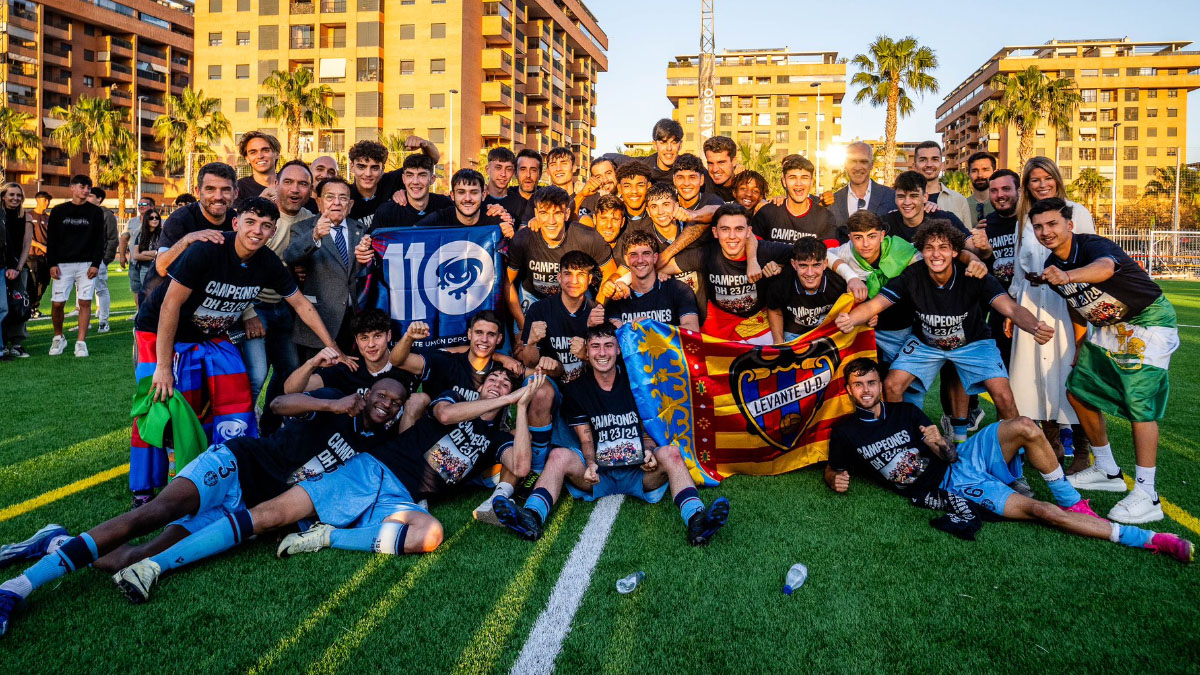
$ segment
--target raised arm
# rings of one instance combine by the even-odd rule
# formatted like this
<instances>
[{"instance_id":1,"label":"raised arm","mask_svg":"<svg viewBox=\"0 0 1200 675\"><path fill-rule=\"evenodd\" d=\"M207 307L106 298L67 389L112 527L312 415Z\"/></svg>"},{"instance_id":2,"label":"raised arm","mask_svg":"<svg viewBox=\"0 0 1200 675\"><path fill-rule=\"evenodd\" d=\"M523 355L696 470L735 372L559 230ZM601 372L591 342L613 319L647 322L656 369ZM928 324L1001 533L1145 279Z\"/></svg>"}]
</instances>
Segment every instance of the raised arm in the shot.
<instances>
[{"instance_id":1,"label":"raised arm","mask_svg":"<svg viewBox=\"0 0 1200 675\"><path fill-rule=\"evenodd\" d=\"M338 399L327 399L316 397L301 393L290 393L274 398L270 404L271 412L281 416L292 417L317 412L328 412L353 416L359 414L365 407L365 398L360 393L354 393Z\"/></svg>"},{"instance_id":2,"label":"raised arm","mask_svg":"<svg viewBox=\"0 0 1200 675\"><path fill-rule=\"evenodd\" d=\"M390 364L414 375L422 375L427 362L423 356L411 353L411 348L414 341L426 338L430 335L430 330L426 322L411 322L401 339L393 348L390 355Z\"/></svg>"}]
</instances>

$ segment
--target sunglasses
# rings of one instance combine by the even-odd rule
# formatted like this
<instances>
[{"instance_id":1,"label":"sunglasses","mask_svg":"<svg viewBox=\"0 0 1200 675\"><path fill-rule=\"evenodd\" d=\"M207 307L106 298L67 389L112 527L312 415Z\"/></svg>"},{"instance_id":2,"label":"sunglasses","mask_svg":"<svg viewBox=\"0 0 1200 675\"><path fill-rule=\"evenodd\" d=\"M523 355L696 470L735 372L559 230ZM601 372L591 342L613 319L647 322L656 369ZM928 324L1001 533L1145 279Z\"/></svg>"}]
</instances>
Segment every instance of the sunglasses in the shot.
<instances>
[{"instance_id":1,"label":"sunglasses","mask_svg":"<svg viewBox=\"0 0 1200 675\"><path fill-rule=\"evenodd\" d=\"M1039 286L1045 283L1039 274L1031 272L1025 272L1025 280L1029 282L1033 286Z\"/></svg>"},{"instance_id":2,"label":"sunglasses","mask_svg":"<svg viewBox=\"0 0 1200 675\"><path fill-rule=\"evenodd\" d=\"M865 199L861 198L857 198L857 209L863 209L866 207L866 203Z\"/></svg>"}]
</instances>

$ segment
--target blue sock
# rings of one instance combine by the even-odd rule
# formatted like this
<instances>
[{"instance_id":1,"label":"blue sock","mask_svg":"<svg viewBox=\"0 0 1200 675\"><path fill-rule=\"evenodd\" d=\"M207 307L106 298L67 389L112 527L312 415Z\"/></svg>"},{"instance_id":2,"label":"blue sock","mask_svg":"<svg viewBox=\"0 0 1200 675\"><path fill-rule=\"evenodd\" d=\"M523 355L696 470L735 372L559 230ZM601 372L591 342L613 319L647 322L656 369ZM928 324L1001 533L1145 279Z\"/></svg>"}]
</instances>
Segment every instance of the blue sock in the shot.
<instances>
[{"instance_id":1,"label":"blue sock","mask_svg":"<svg viewBox=\"0 0 1200 675\"><path fill-rule=\"evenodd\" d=\"M1073 506L1083 499L1077 490L1065 477L1062 469L1059 466L1053 473L1043 475L1055 501L1060 506L1066 508Z\"/></svg>"},{"instance_id":2,"label":"blue sock","mask_svg":"<svg viewBox=\"0 0 1200 675\"><path fill-rule=\"evenodd\" d=\"M1119 543L1134 548L1144 548L1154 535L1154 532L1133 526L1118 524L1119 532Z\"/></svg>"},{"instance_id":3,"label":"blue sock","mask_svg":"<svg viewBox=\"0 0 1200 675\"><path fill-rule=\"evenodd\" d=\"M680 491L680 492L674 496L674 502L680 510L683 521L686 525L695 513L703 510L704 506L703 502L699 499L697 491L695 487L690 487Z\"/></svg>"},{"instance_id":4,"label":"blue sock","mask_svg":"<svg viewBox=\"0 0 1200 675\"><path fill-rule=\"evenodd\" d=\"M149 559L158 564L163 572L189 564L225 551L240 543L253 535L253 524L249 512L243 508L233 512L226 512L225 517L215 521L201 530L190 535L161 553Z\"/></svg>"},{"instance_id":5,"label":"blue sock","mask_svg":"<svg viewBox=\"0 0 1200 675\"><path fill-rule=\"evenodd\" d=\"M533 511L539 516L541 522L545 523L548 517L549 510L553 505L554 501L549 492L543 488L535 488L526 501L524 507Z\"/></svg>"},{"instance_id":6,"label":"blue sock","mask_svg":"<svg viewBox=\"0 0 1200 675\"><path fill-rule=\"evenodd\" d=\"M536 466L544 464L545 459L548 455L552 441L553 424L542 426L530 427L531 451L532 457L534 458L533 463ZM540 457L541 462L537 461Z\"/></svg>"},{"instance_id":7,"label":"blue sock","mask_svg":"<svg viewBox=\"0 0 1200 675\"><path fill-rule=\"evenodd\" d=\"M331 532L330 539L330 546L337 549L400 555L404 554L404 544L408 528L407 524L396 522L386 522L378 527L371 527L347 529L336 529Z\"/></svg>"},{"instance_id":8,"label":"blue sock","mask_svg":"<svg viewBox=\"0 0 1200 675\"><path fill-rule=\"evenodd\" d=\"M951 423L954 435L955 442L961 442L966 440L969 427L969 420L960 418L952 418Z\"/></svg>"},{"instance_id":9,"label":"blue sock","mask_svg":"<svg viewBox=\"0 0 1200 675\"><path fill-rule=\"evenodd\" d=\"M66 542L52 554L45 555L36 563L25 571L24 575L30 583L31 589L35 589L76 570L89 566L99 557L97 547L93 539L88 534L84 533Z\"/></svg>"}]
</instances>

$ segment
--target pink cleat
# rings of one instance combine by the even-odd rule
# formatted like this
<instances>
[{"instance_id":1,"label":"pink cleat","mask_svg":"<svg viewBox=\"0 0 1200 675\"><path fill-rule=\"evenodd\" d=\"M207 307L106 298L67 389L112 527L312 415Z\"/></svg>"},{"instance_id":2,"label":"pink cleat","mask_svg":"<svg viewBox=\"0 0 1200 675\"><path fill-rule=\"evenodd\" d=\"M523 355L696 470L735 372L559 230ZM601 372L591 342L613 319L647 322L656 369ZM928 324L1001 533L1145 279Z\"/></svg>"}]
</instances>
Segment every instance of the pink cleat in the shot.
<instances>
[{"instance_id":1,"label":"pink cleat","mask_svg":"<svg viewBox=\"0 0 1200 675\"><path fill-rule=\"evenodd\" d=\"M1173 534L1165 533L1155 533L1146 547L1157 554L1161 553L1169 555L1184 563L1192 562L1194 558L1194 547L1192 543Z\"/></svg>"},{"instance_id":2,"label":"pink cleat","mask_svg":"<svg viewBox=\"0 0 1200 675\"><path fill-rule=\"evenodd\" d=\"M1069 507L1058 507L1064 511L1081 514L1099 519L1103 519L1090 507L1090 500L1081 499L1079 502Z\"/></svg>"}]
</instances>

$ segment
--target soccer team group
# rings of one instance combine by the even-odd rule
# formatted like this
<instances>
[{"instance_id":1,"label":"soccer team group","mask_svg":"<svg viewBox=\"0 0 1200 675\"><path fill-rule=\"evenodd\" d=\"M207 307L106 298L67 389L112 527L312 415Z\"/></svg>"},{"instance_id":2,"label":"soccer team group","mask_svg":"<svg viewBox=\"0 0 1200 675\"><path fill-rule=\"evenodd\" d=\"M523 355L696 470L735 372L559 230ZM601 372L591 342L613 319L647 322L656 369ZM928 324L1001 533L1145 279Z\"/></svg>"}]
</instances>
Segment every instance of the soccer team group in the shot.
<instances>
[{"instance_id":1,"label":"soccer team group","mask_svg":"<svg viewBox=\"0 0 1200 675\"><path fill-rule=\"evenodd\" d=\"M966 198L940 185L941 150L933 141L917 147L915 167L886 186L871 180L872 147L860 142L847 148L847 185L831 195L813 196L814 166L799 154L782 159L782 197L771 199L764 177L736 166L737 146L726 136L707 139L701 157L681 152L682 128L664 119L652 129L656 153L644 159L607 155L592 161L582 186L572 151L491 150L484 175L469 168L453 173L448 196L431 193L438 149L412 137L400 170L383 172L388 153L379 143L363 141L349 149L351 183L340 177L332 158L279 164L280 143L268 134L249 132L238 145L253 173L238 180L232 166L212 162L198 171L196 201L175 210L157 232L135 322L136 378L130 480L135 508L77 535L50 524L26 541L0 547L0 566L34 563L0 585L0 634L34 589L89 565L109 573L131 602L145 603L158 576L235 546L257 534L292 526L277 548L279 557L331 547L390 554L430 552L441 544L444 531L427 504L468 489L492 490L473 515L531 541L538 539L563 488L582 500L623 493L654 504L669 490L691 545L704 545L727 523L731 504L722 497L704 505L678 448L658 445L644 432L615 332L625 322L652 320L729 340L780 346L830 320L847 334L866 324L874 331L879 361L859 357L843 366L844 386L856 409L833 429L824 477L833 492L847 493L852 474L874 479L922 506L947 512L934 525L968 539L988 517L1035 520L1066 531L1192 560L1190 541L1138 527L1164 517L1154 485L1158 431L1167 401L1169 356L1179 345L1173 308L1146 272L1114 243L1095 234L1087 209L1066 199L1062 177L1051 159L1035 157L1017 174L980 152L967 162L975 194ZM494 226L502 233L501 306L471 315L459 347L421 348L431 326L411 321L397 340L386 312L356 307L356 290L381 265L371 237L379 229L415 226ZM1104 413L1123 415L1132 422L1137 480L1105 519L1094 513L1079 491L1128 489L1107 437ZM81 175L72 181L73 200L49 212L50 239L94 242L103 216L85 207L91 182ZM1026 461L1044 477L1054 503L1036 500L1021 473ZM927 390L938 387L946 415L936 425L921 411ZM92 266L103 254L78 244L60 266ZM977 395L988 393L1001 421L982 428ZM1062 438L1072 430L1076 460L1064 469ZM838 298L850 293L853 310L828 317ZM265 385L267 405L258 415L253 405ZM162 530L145 544L132 540Z\"/></svg>"}]
</instances>

